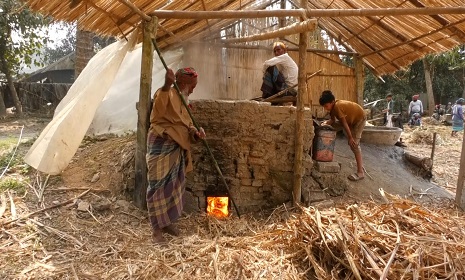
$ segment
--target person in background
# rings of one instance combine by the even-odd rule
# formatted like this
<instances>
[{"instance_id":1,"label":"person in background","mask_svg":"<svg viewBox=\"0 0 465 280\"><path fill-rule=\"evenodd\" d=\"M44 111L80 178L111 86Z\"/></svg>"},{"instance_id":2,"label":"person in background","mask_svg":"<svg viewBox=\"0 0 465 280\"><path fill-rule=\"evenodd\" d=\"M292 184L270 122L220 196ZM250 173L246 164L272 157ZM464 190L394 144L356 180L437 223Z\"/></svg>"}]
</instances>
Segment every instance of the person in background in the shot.
<instances>
[{"instance_id":1,"label":"person in background","mask_svg":"<svg viewBox=\"0 0 465 280\"><path fill-rule=\"evenodd\" d=\"M362 107L358 104L354 102L343 100L336 100L334 94L329 90L324 90L319 99L319 104L324 107L324 109L330 112L331 119L322 123L322 125L328 125L332 126L336 129L342 127L348 139L348 144L354 154L357 165L357 172L350 175L347 179L354 181L358 181L364 179L365 174L364 173L362 158L362 154L360 146L360 141L363 130L365 126L367 117ZM337 118L338 122L335 122Z\"/></svg>"},{"instance_id":2,"label":"person in background","mask_svg":"<svg viewBox=\"0 0 465 280\"><path fill-rule=\"evenodd\" d=\"M463 128L464 123L464 119L463 110L462 106L465 100L463 98L459 98L456 102L452 109L452 128L451 137L455 137L459 131L463 131L464 127Z\"/></svg>"},{"instance_id":3,"label":"person in background","mask_svg":"<svg viewBox=\"0 0 465 280\"><path fill-rule=\"evenodd\" d=\"M423 115L423 107L422 103L419 99L419 95L418 94L412 96L412 100L409 105L408 111L409 119L412 119L414 113L418 113L420 116Z\"/></svg>"},{"instance_id":4,"label":"person in background","mask_svg":"<svg viewBox=\"0 0 465 280\"><path fill-rule=\"evenodd\" d=\"M447 115L448 114L452 114L452 106L451 102L447 102L449 103L447 104L445 110Z\"/></svg>"},{"instance_id":5,"label":"person in background","mask_svg":"<svg viewBox=\"0 0 465 280\"><path fill-rule=\"evenodd\" d=\"M167 70L163 87L156 91L150 118L150 126L147 139L147 153L146 157L148 170L147 174L148 180L148 185L146 198L147 202L149 217L152 229L152 239L155 244L162 244L166 242L163 233L167 233L176 236L180 233L173 223L177 220L182 213L183 207L183 196L185 189L185 174L193 169L190 151L190 142L207 137L202 127L198 130L194 127L192 121L177 92L173 86L175 79L183 97L187 101L197 84L197 73L192 67L179 69L175 75L171 69Z\"/></svg>"},{"instance_id":6,"label":"person in background","mask_svg":"<svg viewBox=\"0 0 465 280\"><path fill-rule=\"evenodd\" d=\"M386 114L386 126L389 127L393 127L393 121L392 123L393 114L393 110L394 102L392 99L392 94L388 94L386 97L387 104L387 108L382 111Z\"/></svg>"},{"instance_id":7,"label":"person in background","mask_svg":"<svg viewBox=\"0 0 465 280\"><path fill-rule=\"evenodd\" d=\"M292 87L298 83L298 66L287 53L287 48L283 42L275 42L273 45L273 50L275 57L265 61L263 65L263 82L261 88L263 98L267 98L287 88ZM291 88L285 95L297 96L297 88Z\"/></svg>"}]
</instances>

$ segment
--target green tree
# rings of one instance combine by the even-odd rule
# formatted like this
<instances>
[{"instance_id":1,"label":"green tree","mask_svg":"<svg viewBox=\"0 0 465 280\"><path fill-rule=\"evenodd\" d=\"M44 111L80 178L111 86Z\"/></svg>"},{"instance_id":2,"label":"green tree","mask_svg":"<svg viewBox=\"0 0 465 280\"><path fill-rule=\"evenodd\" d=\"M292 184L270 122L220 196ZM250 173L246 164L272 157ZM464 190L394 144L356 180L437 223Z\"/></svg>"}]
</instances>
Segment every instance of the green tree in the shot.
<instances>
[{"instance_id":1,"label":"green tree","mask_svg":"<svg viewBox=\"0 0 465 280\"><path fill-rule=\"evenodd\" d=\"M75 52L76 48L76 24L72 24L63 22L57 24L59 28L66 31L66 37L59 42L52 42L56 44L52 47L46 46L43 53L44 55L44 63L49 64L53 63L57 61L61 58L73 52Z\"/></svg>"},{"instance_id":2,"label":"green tree","mask_svg":"<svg viewBox=\"0 0 465 280\"><path fill-rule=\"evenodd\" d=\"M13 83L14 77L20 69L21 65L31 65L33 64L40 65L40 61L34 58L34 54L37 54L42 46L47 43L48 39L39 32L40 28L48 24L48 20L41 16L33 13L29 10L18 0L0 0L0 70L7 82L8 87L18 115L22 115L22 107ZM0 93L0 116L6 115L3 97ZM19 39L14 40L12 35L17 35Z\"/></svg>"}]
</instances>

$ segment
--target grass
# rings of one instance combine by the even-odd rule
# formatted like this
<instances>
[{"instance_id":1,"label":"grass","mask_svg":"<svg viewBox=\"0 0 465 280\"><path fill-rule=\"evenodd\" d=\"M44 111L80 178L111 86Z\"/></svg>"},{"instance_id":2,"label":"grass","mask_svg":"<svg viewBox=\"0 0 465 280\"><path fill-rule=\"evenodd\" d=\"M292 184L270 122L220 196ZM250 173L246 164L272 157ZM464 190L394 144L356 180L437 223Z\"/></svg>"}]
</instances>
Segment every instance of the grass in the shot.
<instances>
[{"instance_id":1,"label":"grass","mask_svg":"<svg viewBox=\"0 0 465 280\"><path fill-rule=\"evenodd\" d=\"M6 152L10 151L16 144L18 140L16 140L18 139L13 137L9 137L7 138L0 138L0 155L1 155Z\"/></svg>"},{"instance_id":2,"label":"grass","mask_svg":"<svg viewBox=\"0 0 465 280\"><path fill-rule=\"evenodd\" d=\"M26 184L22 181L11 177L7 177L5 178L1 178L0 181L0 193L2 193L8 190L16 191L15 192L20 195L25 194Z\"/></svg>"}]
</instances>

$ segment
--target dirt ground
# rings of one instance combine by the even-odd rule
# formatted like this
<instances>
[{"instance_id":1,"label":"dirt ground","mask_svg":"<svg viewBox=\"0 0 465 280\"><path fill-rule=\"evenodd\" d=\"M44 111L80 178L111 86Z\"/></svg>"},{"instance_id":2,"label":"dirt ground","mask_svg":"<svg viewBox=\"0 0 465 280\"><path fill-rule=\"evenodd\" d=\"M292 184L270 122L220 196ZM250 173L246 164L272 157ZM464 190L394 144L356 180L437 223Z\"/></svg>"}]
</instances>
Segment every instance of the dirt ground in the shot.
<instances>
[{"instance_id":1,"label":"dirt ground","mask_svg":"<svg viewBox=\"0 0 465 280\"><path fill-rule=\"evenodd\" d=\"M226 221L219 221L202 214L185 216L178 223L182 238L170 238L171 249L154 250L150 240L150 230L146 213L133 206L121 191L123 187L122 163L126 162L125 151L134 147L134 135L121 138L101 137L97 139L85 139L67 169L59 176L47 176L27 168L20 162L0 179L10 178L22 182L24 190L12 188L0 189L0 256L0 279L165 279L182 278L174 267L194 273L191 279L202 279L204 271L192 268L192 249L198 258L208 256L212 273L217 273L219 269L210 258L218 250L218 243L223 251L234 238L254 235L259 232L276 228L276 223L283 223L290 213L279 208L271 212L263 212L247 215L243 219L232 218ZM462 143L462 134L455 138L450 137L450 127L425 123L425 127L412 129L407 126L402 134L406 148L369 145L363 144L362 149L367 176L364 180L350 183L348 191L341 197L335 198L327 207L334 205L345 205L381 200L379 189L392 194L437 207L454 208L453 204ZM4 144L0 156L13 149L23 127L22 138L16 156L21 158L50 119L26 118L22 119L8 119L0 121L0 139ZM406 150L426 157L431 155L433 132L437 132L438 138L434 158L433 176L431 180L423 178L418 169L404 161L403 154ZM335 160L341 163L341 175L347 177L355 168L354 158L344 138L337 138ZM169 257L178 261L161 266L165 274L158 275L157 270L161 269L156 262ZM264 277L246 277L243 279L277 279L263 272ZM9 223L14 218L21 218L15 223ZM209 241L207 247L197 247Z\"/></svg>"}]
</instances>

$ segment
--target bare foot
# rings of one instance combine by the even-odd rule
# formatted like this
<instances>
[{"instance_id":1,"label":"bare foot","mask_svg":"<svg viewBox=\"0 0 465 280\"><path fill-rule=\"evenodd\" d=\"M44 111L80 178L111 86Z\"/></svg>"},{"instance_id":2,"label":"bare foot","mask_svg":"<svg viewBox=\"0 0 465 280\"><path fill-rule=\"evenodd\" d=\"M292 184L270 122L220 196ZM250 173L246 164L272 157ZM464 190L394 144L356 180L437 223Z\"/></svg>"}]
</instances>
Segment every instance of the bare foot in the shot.
<instances>
[{"instance_id":1,"label":"bare foot","mask_svg":"<svg viewBox=\"0 0 465 280\"><path fill-rule=\"evenodd\" d=\"M180 233L178 228L173 224L171 224L167 226L163 228L162 227L162 231L169 234L173 236L179 236Z\"/></svg>"},{"instance_id":2,"label":"bare foot","mask_svg":"<svg viewBox=\"0 0 465 280\"><path fill-rule=\"evenodd\" d=\"M162 245L166 244L167 242L165 238L164 238L162 234L162 230L160 229L156 229L158 230L153 230L152 235L152 240L155 244Z\"/></svg>"}]
</instances>

